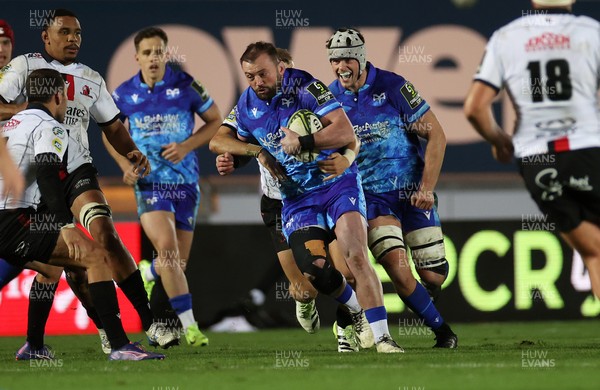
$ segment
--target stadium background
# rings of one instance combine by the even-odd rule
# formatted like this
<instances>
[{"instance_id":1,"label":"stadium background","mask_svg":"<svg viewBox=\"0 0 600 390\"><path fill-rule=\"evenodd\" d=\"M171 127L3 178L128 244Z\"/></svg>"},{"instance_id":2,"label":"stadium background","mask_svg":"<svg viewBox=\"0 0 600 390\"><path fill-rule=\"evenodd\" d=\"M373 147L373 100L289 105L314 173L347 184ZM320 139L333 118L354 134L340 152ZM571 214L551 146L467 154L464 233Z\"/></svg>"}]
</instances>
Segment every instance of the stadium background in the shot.
<instances>
[{"instance_id":1,"label":"stadium background","mask_svg":"<svg viewBox=\"0 0 600 390\"><path fill-rule=\"evenodd\" d=\"M480 142L462 115L462 102L489 36L497 28L529 11L528 0L480 1L471 7L457 7L451 0L342 2L268 1L76 1L3 1L1 16L12 24L16 38L14 55L38 51L43 47L39 36L44 17L52 8L63 7L74 10L83 26L83 40L80 60L105 76L110 91L136 71L132 35L142 27L159 24L170 36L168 51L181 67L203 82L225 115L246 85L237 60L247 43L264 38L290 50L297 66L328 82L332 79L323 44L335 28L342 26L360 27L366 37L368 57L375 65L401 73L411 80L432 106L445 129L449 143L438 190L451 273L438 307L449 321L481 321L583 318L597 315L600 310L587 302L590 287L580 261L556 236L553 225L540 215L525 191L513 165L503 166L492 160L488 146ZM256 165L252 164L231 177L219 178L214 167L214 157L206 148L200 151L203 199L188 275L198 319L204 323L250 288L275 259L258 211L259 190ZM88 131L92 152L121 231L136 259L152 256L152 249L141 240L131 189L120 186L120 171L102 147L99 129L93 124ZM33 274L27 271L3 290L0 300L0 318L16 319L0 323L0 335L24 335L27 291ZM93 330L63 282L47 329L51 335ZM293 303L285 292L285 284L278 283L267 296L267 309L293 314ZM386 303L394 319L408 315L389 283L385 283ZM509 129L514 121L512 109L503 96L495 107L503 125ZM574 12L600 17L598 2L578 0ZM325 299L319 301L324 322L331 321L332 307ZM133 318L125 307L124 319ZM130 321L128 330L139 326Z\"/></svg>"}]
</instances>

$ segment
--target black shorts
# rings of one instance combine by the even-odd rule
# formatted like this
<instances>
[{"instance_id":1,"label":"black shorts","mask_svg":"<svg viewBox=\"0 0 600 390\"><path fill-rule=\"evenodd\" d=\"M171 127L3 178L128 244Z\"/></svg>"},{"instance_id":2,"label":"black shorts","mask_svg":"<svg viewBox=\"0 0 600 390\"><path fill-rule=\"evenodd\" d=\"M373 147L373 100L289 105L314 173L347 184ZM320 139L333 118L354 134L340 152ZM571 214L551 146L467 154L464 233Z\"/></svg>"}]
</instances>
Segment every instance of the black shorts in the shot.
<instances>
[{"instance_id":1,"label":"black shorts","mask_svg":"<svg viewBox=\"0 0 600 390\"><path fill-rule=\"evenodd\" d=\"M5 259L10 263L16 266L23 267L25 263L36 260L45 263L50 259L51 255L55 248L60 234L60 225L54 221L54 214L48 213L46 208L42 206L37 211L32 208L24 208L9 210L0 210L0 257Z\"/></svg>"},{"instance_id":2,"label":"black shorts","mask_svg":"<svg viewBox=\"0 0 600 390\"><path fill-rule=\"evenodd\" d=\"M273 199L263 195L261 199L261 215L264 223L267 227L271 236L272 241L275 247L277 253L290 249L282 231L282 220L281 216L282 204L282 200Z\"/></svg>"},{"instance_id":3,"label":"black shorts","mask_svg":"<svg viewBox=\"0 0 600 390\"><path fill-rule=\"evenodd\" d=\"M521 174L532 197L542 212L547 215L549 221L555 223L559 231L568 232L574 229L584 220L600 225L600 148L591 148L557 153L541 154L522 158L518 161Z\"/></svg>"},{"instance_id":4,"label":"black shorts","mask_svg":"<svg viewBox=\"0 0 600 390\"><path fill-rule=\"evenodd\" d=\"M80 166L74 171L67 176L64 182L64 189L68 206L71 207L76 198L83 193L92 190L96 190L101 191L97 178L98 172L96 168L90 163L85 163Z\"/></svg>"}]
</instances>

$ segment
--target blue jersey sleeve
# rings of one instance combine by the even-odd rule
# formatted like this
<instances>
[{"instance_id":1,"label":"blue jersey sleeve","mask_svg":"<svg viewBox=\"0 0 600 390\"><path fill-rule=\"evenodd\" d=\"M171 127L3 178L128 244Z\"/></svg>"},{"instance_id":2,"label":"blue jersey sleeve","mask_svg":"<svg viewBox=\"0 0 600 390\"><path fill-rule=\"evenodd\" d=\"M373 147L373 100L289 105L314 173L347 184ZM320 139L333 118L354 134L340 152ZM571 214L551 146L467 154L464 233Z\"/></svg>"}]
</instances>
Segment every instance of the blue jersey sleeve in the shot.
<instances>
[{"instance_id":1,"label":"blue jersey sleeve","mask_svg":"<svg viewBox=\"0 0 600 390\"><path fill-rule=\"evenodd\" d=\"M423 116L430 108L429 104L423 99L415 88L411 83L400 76L397 76L393 86L393 91L400 91L397 93L391 94L390 99L391 103L399 111L402 122L410 124L413 123Z\"/></svg>"},{"instance_id":2,"label":"blue jersey sleeve","mask_svg":"<svg viewBox=\"0 0 600 390\"><path fill-rule=\"evenodd\" d=\"M318 80L315 79L305 86L303 93L299 94L302 106L307 108L316 114L317 116L322 117L335 110L336 109L341 107L340 103L336 100L333 94L325 84Z\"/></svg>"},{"instance_id":3,"label":"blue jersey sleeve","mask_svg":"<svg viewBox=\"0 0 600 390\"><path fill-rule=\"evenodd\" d=\"M207 111L214 103L213 99L211 98L206 89L201 83L196 80L193 80L189 87L191 90L189 95L192 101L192 107L193 111L200 115Z\"/></svg>"}]
</instances>

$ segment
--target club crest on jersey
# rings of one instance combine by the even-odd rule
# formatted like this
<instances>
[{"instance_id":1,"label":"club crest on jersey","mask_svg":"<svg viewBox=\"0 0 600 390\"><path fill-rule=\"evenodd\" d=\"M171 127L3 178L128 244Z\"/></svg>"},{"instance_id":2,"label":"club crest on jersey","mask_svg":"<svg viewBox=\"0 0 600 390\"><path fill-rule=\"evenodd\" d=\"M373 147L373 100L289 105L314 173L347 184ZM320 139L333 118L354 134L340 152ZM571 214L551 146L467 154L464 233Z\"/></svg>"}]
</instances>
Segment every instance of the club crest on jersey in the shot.
<instances>
[{"instance_id":1,"label":"club crest on jersey","mask_svg":"<svg viewBox=\"0 0 600 390\"><path fill-rule=\"evenodd\" d=\"M166 90L166 94L167 98L177 98L175 97L179 96L180 92L179 88L176 88L172 89L168 89Z\"/></svg>"},{"instance_id":2,"label":"club crest on jersey","mask_svg":"<svg viewBox=\"0 0 600 390\"><path fill-rule=\"evenodd\" d=\"M386 94L387 93L383 92L380 94L373 94L372 98L373 100L373 105L376 106L380 106L385 102L386 98Z\"/></svg>"},{"instance_id":3,"label":"club crest on jersey","mask_svg":"<svg viewBox=\"0 0 600 390\"><path fill-rule=\"evenodd\" d=\"M80 94L89 98L94 98L92 95L92 93L90 88L88 85L84 85L81 90Z\"/></svg>"},{"instance_id":4,"label":"club crest on jersey","mask_svg":"<svg viewBox=\"0 0 600 390\"><path fill-rule=\"evenodd\" d=\"M294 98L292 97L288 98L282 98L282 105L283 105L288 108L294 103Z\"/></svg>"}]
</instances>

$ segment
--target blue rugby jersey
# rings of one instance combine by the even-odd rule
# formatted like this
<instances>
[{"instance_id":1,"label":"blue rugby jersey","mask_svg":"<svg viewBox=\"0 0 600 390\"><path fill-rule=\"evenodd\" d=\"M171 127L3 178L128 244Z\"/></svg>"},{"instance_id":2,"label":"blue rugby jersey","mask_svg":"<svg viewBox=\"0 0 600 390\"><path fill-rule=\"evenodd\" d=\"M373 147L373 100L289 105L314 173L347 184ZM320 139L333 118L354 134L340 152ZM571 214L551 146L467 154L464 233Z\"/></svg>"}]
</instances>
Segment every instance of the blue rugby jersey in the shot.
<instances>
[{"instance_id":1,"label":"blue rugby jersey","mask_svg":"<svg viewBox=\"0 0 600 390\"><path fill-rule=\"evenodd\" d=\"M189 153L179 164L173 164L160 156L163 151L162 146L174 142L181 143L192 135L194 128L194 115L203 113L211 107L214 102L202 85L186 72L175 72L167 65L164 77L151 89L142 81L141 72L119 86L113 93L113 97L122 115L121 119L129 118L129 131L134 141L138 147L148 158L152 168L151 173L146 177L138 181L142 184L147 183L197 183L199 173L198 160L195 152Z\"/></svg>"},{"instance_id":2,"label":"blue rugby jersey","mask_svg":"<svg viewBox=\"0 0 600 390\"><path fill-rule=\"evenodd\" d=\"M357 93L344 89L337 79L329 85L330 89L341 104L353 125L355 133L361 141L360 152L356 159L364 190L370 192L379 193L403 189L414 189L421 181L424 164L423 152L417 133L407 131L407 126L422 117L430 108L427 102L421 98L410 82L394 73L379 69L368 63L366 68L368 72L366 82Z\"/></svg>"},{"instance_id":3,"label":"blue rugby jersey","mask_svg":"<svg viewBox=\"0 0 600 390\"><path fill-rule=\"evenodd\" d=\"M319 170L317 162L326 158L338 150L321 150L316 160L312 162L302 162L284 152L281 146L281 139L284 134L280 128L286 126L289 119L293 113L301 109L307 109L313 112L319 117L324 116L336 109L340 108L340 104L325 85L305 71L290 68L285 70L280 91L269 101L261 100L250 87L243 92L237 104L236 116L238 134L247 139L253 139L271 153L284 168L290 180L281 183L282 199L288 199L311 190L327 186L338 180L341 176L323 183L323 178L329 176ZM342 174L344 175L358 172L355 163Z\"/></svg>"}]
</instances>

